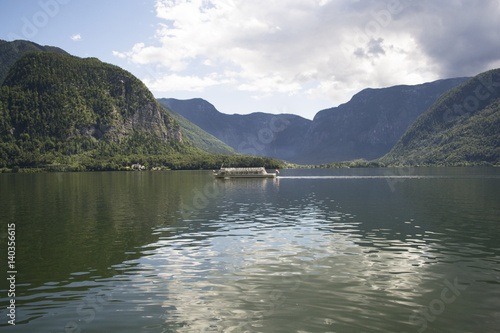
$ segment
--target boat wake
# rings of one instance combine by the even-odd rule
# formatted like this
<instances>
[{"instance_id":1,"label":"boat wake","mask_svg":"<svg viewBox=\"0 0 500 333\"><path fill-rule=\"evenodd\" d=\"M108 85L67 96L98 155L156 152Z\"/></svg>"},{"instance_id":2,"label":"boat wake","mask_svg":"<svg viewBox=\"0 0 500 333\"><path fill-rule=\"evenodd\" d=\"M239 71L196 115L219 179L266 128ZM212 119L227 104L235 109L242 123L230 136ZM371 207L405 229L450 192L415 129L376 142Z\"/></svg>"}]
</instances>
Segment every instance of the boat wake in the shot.
<instances>
[{"instance_id":1,"label":"boat wake","mask_svg":"<svg viewBox=\"0 0 500 333\"><path fill-rule=\"evenodd\" d=\"M448 176L433 176L411 175L378 175L376 176L278 176L279 179L422 179L443 178L451 178Z\"/></svg>"}]
</instances>

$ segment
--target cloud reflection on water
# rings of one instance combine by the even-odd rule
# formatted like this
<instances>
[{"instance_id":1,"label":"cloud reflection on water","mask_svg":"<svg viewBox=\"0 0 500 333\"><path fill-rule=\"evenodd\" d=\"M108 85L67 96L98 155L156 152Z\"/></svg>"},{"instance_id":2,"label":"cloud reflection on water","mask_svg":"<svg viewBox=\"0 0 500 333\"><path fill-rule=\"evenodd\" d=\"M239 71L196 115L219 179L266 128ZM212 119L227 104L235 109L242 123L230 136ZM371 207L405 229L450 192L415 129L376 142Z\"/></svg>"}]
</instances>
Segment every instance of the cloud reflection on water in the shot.
<instances>
[{"instance_id":1,"label":"cloud reflection on water","mask_svg":"<svg viewBox=\"0 0 500 333\"><path fill-rule=\"evenodd\" d=\"M176 330L182 332L229 331L260 331L264 325L267 331L278 331L285 328L301 327L308 330L324 329L329 326L346 329L372 321L381 329L397 321L401 325L407 322L411 307L415 306L414 299L422 292L420 271L428 264L432 245L421 239L392 239L380 229L364 234L360 228L363 222L348 214L324 206L324 202L311 194L299 205L275 207L265 202L253 203L219 202L220 214L207 219L193 219L190 224L199 226L198 230L162 238L156 243L147 246L156 249L140 261L143 266L156 272L154 288L163 289L167 297L163 300L164 318L168 325L175 323ZM357 317L367 317L364 323L356 322ZM396 316L389 320L388 314Z\"/></svg>"}]
</instances>

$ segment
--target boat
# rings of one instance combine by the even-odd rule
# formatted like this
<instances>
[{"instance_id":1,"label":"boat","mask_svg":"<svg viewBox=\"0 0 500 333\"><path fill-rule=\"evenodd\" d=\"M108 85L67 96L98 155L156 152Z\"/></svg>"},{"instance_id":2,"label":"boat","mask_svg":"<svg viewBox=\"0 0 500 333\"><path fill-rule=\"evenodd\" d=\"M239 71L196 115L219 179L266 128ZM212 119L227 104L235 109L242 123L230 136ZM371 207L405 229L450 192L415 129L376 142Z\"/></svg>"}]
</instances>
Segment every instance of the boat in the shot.
<instances>
[{"instance_id":1,"label":"boat","mask_svg":"<svg viewBox=\"0 0 500 333\"><path fill-rule=\"evenodd\" d=\"M275 178L277 173L268 173L264 167L253 167L251 168L222 168L217 172L214 171L214 176L217 178L222 178L226 179L235 178Z\"/></svg>"}]
</instances>

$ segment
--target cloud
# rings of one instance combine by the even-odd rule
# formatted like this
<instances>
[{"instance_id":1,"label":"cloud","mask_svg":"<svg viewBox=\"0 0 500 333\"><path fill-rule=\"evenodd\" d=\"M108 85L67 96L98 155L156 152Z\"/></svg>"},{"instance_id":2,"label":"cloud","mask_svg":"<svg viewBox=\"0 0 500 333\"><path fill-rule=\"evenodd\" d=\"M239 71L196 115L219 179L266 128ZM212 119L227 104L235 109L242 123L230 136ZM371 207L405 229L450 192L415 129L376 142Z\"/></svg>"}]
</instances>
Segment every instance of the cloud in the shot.
<instances>
[{"instance_id":1,"label":"cloud","mask_svg":"<svg viewBox=\"0 0 500 333\"><path fill-rule=\"evenodd\" d=\"M410 30L418 42L423 51L437 67L437 72L443 77L467 75L473 75L485 70L490 69L492 65L500 60L500 22L498 18L500 14L500 4L497 0L471 1L464 0L460 1L455 0L444 6L438 1L426 0L408 7L403 21L409 24L408 30Z\"/></svg>"},{"instance_id":2,"label":"cloud","mask_svg":"<svg viewBox=\"0 0 500 333\"><path fill-rule=\"evenodd\" d=\"M157 17L163 22L157 28L154 42L138 43L129 51L112 53L118 57L125 58L134 64L158 66L159 72L156 79L150 78L147 82L153 87L162 91L184 87L195 91L216 85L233 84L236 89L263 96L275 93L317 95L330 96L332 101L346 100L354 91L369 87L380 87L404 83L413 84L443 78L477 74L500 62L500 6L496 0L472 1L468 0L440 1L430 0L414 1L410 0L364 1L340 0L335 1L317 0L252 1L234 0L156 0ZM176 85L171 80L179 80Z\"/></svg>"},{"instance_id":3,"label":"cloud","mask_svg":"<svg viewBox=\"0 0 500 333\"><path fill-rule=\"evenodd\" d=\"M71 38L70 36L71 40L76 41L80 41L82 38L80 34L74 34L76 35L72 35Z\"/></svg>"},{"instance_id":4,"label":"cloud","mask_svg":"<svg viewBox=\"0 0 500 333\"><path fill-rule=\"evenodd\" d=\"M232 81L225 76L223 76L213 73L204 77L201 77L193 75L185 76L174 74L152 77L144 79L144 83L152 90L161 92L180 91L199 92L203 91L207 88L230 83Z\"/></svg>"}]
</instances>

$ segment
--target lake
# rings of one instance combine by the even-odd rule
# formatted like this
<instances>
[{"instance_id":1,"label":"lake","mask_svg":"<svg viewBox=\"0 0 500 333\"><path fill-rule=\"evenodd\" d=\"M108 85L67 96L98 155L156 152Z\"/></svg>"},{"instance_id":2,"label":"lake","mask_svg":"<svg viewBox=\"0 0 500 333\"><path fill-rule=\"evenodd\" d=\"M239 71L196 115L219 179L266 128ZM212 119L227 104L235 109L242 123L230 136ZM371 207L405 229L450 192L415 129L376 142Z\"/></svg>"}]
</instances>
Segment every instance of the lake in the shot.
<instances>
[{"instance_id":1,"label":"lake","mask_svg":"<svg viewBox=\"0 0 500 333\"><path fill-rule=\"evenodd\" d=\"M4 332L399 332L497 332L500 325L500 168L401 168L397 169L306 169L282 170L277 180L241 179L216 181L209 171L0 174L0 245L2 249L1 311L0 330ZM8 255L9 225L15 232L15 259L9 263ZM8 323L10 312L15 314L15 327ZM12 286L7 278L12 275L16 279ZM13 300L16 308L7 309Z\"/></svg>"}]
</instances>

